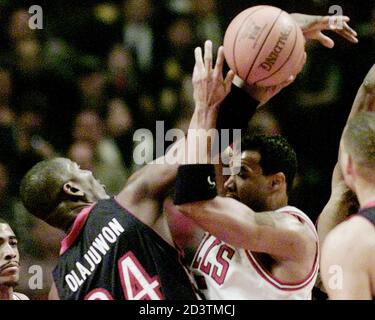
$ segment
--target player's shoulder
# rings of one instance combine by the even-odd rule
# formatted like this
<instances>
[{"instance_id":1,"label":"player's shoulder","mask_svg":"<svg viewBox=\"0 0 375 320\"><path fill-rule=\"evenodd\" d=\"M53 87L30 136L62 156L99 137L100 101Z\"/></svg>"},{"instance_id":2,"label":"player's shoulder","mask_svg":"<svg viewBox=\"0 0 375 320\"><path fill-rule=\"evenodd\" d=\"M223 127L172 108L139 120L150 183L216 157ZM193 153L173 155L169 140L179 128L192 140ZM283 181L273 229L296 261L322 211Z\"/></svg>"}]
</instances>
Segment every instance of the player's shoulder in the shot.
<instances>
[{"instance_id":1,"label":"player's shoulder","mask_svg":"<svg viewBox=\"0 0 375 320\"><path fill-rule=\"evenodd\" d=\"M365 218L356 214L349 219L343 222L334 228L327 236L324 242L324 247L333 250L340 251L345 254L351 254L363 252L369 252L368 250L375 252L375 229L373 224Z\"/></svg>"},{"instance_id":2,"label":"player's shoulder","mask_svg":"<svg viewBox=\"0 0 375 320\"><path fill-rule=\"evenodd\" d=\"M279 226L286 230L290 231L297 235L297 233L301 241L305 238L306 243L310 243L313 249L318 241L318 237L316 229L313 223L309 217L301 210L293 206L286 206L274 211L278 216Z\"/></svg>"},{"instance_id":3,"label":"player's shoulder","mask_svg":"<svg viewBox=\"0 0 375 320\"><path fill-rule=\"evenodd\" d=\"M299 214L304 216L306 215L302 210L290 205L288 205L283 207L282 207L276 210L276 212L281 212L293 214Z\"/></svg>"},{"instance_id":4,"label":"player's shoulder","mask_svg":"<svg viewBox=\"0 0 375 320\"><path fill-rule=\"evenodd\" d=\"M308 223L311 229L312 227L315 231L315 228L310 218L301 210L293 206L287 206L280 208L274 212L280 217L280 219L289 224L301 227L305 225L305 223Z\"/></svg>"},{"instance_id":5,"label":"player's shoulder","mask_svg":"<svg viewBox=\"0 0 375 320\"><path fill-rule=\"evenodd\" d=\"M343 238L351 240L356 237L359 241L364 239L368 240L375 239L375 229L374 224L363 216L357 214L357 215L352 216L348 219L337 226L332 230L332 236L346 236Z\"/></svg>"}]
</instances>

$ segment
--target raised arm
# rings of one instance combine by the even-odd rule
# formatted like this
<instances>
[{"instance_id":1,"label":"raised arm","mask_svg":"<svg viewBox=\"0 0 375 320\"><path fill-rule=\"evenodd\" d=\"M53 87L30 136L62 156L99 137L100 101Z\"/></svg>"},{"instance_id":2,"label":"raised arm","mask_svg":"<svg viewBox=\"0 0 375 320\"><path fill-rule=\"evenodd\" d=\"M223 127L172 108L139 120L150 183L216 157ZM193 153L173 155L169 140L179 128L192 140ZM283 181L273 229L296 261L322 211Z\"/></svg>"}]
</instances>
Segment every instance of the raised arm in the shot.
<instances>
[{"instance_id":1,"label":"raised arm","mask_svg":"<svg viewBox=\"0 0 375 320\"><path fill-rule=\"evenodd\" d=\"M161 205L166 193L174 182L177 174L178 163L182 162L185 155L185 139L180 139L169 150L165 156L155 160L133 174L129 179L124 188L116 199L125 207L139 215L142 220L148 224L153 224L158 218L162 212ZM212 68L212 45L211 41L207 41L205 45L206 47L204 61L202 60L200 47L195 50L196 63L193 74L193 84L195 87L194 94L195 110L190 123L190 128L194 128L196 124L196 116L202 112L202 106L203 101L214 108L218 108L218 106L230 91L233 76L233 72L229 71L225 79L223 79L222 72L224 61L223 47L219 49L217 61L215 68ZM200 73L197 66L205 65L207 72L204 74ZM200 90L201 86L205 91Z\"/></svg>"},{"instance_id":2,"label":"raised arm","mask_svg":"<svg viewBox=\"0 0 375 320\"><path fill-rule=\"evenodd\" d=\"M177 181L175 202L179 210L194 221L204 229L226 242L234 246L240 247L254 251L265 252L282 259L302 260L306 253L316 249L310 245L315 243L308 238L311 236L307 229L302 232L301 228L306 228L298 220L284 212L267 212L257 213L241 203L233 199L220 197L213 197L212 190L213 182L210 175L205 175L212 173L212 166L207 166L207 163L211 163L211 146L207 142L208 131L214 128L218 110L218 106L214 106L203 99L192 127L201 129L197 131L189 130L188 135L188 155L186 165L180 168L179 177L186 177L190 180L181 179ZM199 53L197 57L197 75L204 75L208 72ZM204 86L194 86L194 90L199 90L202 96L206 96ZM200 144L194 143L198 137Z\"/></svg>"},{"instance_id":3,"label":"raised arm","mask_svg":"<svg viewBox=\"0 0 375 320\"><path fill-rule=\"evenodd\" d=\"M338 161L332 174L331 194L330 198L319 217L317 227L320 241L322 244L326 236L335 226L345 220L347 216L357 209L359 208L354 194L346 185L343 178ZM375 111L375 65L373 65L364 79L358 91L354 101L349 115L348 120L358 113L366 111ZM340 156L340 147L339 152L339 158Z\"/></svg>"}]
</instances>

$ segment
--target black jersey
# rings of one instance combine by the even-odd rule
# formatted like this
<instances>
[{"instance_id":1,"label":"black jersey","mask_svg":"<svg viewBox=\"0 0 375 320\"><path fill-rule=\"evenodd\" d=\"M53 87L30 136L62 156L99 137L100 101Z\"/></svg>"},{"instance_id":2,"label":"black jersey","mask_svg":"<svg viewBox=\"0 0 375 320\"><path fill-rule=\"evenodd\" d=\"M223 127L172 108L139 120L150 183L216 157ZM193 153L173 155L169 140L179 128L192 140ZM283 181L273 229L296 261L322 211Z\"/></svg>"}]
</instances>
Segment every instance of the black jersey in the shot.
<instances>
[{"instance_id":1,"label":"black jersey","mask_svg":"<svg viewBox=\"0 0 375 320\"><path fill-rule=\"evenodd\" d=\"M372 203L371 206L370 206L360 209L358 213L359 215L364 217L371 222L375 227L375 203Z\"/></svg>"},{"instance_id":2,"label":"black jersey","mask_svg":"<svg viewBox=\"0 0 375 320\"><path fill-rule=\"evenodd\" d=\"M63 240L58 264L53 272L53 276L60 299L64 300L99 299L155 300L162 299L185 300L198 299L187 271L181 262L182 254L166 242L154 231L121 206L114 198L105 200L101 200L93 206L83 209L76 219L69 235Z\"/></svg>"}]
</instances>

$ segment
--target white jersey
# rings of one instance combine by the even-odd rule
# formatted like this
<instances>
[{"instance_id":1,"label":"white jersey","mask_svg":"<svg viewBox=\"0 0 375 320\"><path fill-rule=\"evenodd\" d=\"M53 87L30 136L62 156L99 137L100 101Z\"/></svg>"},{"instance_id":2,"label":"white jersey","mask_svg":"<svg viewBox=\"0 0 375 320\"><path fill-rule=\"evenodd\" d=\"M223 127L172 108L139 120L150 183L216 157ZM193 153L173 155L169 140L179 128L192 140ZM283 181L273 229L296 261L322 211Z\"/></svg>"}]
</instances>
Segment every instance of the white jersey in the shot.
<instances>
[{"instance_id":1,"label":"white jersey","mask_svg":"<svg viewBox=\"0 0 375 320\"><path fill-rule=\"evenodd\" d=\"M308 217L301 211L294 207L288 206L277 210L277 212L285 212L298 218L302 223L306 223L313 232L316 238L317 251L315 259L310 271L304 280L297 283L288 283L280 281L273 276L258 262L250 251L233 247L223 242L210 234L206 234L201 243L194 258L192 268L199 287L207 299L212 300L294 300L310 300L312 291L317 277L319 265L319 249L318 236L314 225Z\"/></svg>"}]
</instances>

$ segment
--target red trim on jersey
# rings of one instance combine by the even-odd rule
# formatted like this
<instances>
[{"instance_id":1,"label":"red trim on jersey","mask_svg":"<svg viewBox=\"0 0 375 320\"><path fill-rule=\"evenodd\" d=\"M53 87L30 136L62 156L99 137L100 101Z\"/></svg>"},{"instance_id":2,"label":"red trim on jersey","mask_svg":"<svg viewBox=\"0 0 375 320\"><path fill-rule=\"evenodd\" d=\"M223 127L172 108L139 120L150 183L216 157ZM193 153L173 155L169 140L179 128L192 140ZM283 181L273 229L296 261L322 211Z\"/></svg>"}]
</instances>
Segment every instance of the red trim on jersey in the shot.
<instances>
[{"instance_id":1,"label":"red trim on jersey","mask_svg":"<svg viewBox=\"0 0 375 320\"><path fill-rule=\"evenodd\" d=\"M85 224L90 212L94 205L91 205L91 206L83 208L76 218L74 222L71 230L67 236L62 240L61 244L60 255L63 255L70 247L76 239L80 233L82 229Z\"/></svg>"},{"instance_id":2,"label":"red trim on jersey","mask_svg":"<svg viewBox=\"0 0 375 320\"><path fill-rule=\"evenodd\" d=\"M314 274L317 269L319 248L318 246L318 242L316 242L316 251L314 261L312 268L308 274L305 278L299 281L295 282L286 282L281 280L276 277L268 270L262 265L262 263L255 258L250 251L245 250L247 256L250 262L259 275L268 282L275 287L280 290L287 291L294 291L299 290L305 287L311 283ZM301 222L301 221L305 223L309 224L304 218L304 217L293 211L279 211L291 215L296 218ZM285 286L289 286L291 288L285 288Z\"/></svg>"},{"instance_id":3,"label":"red trim on jersey","mask_svg":"<svg viewBox=\"0 0 375 320\"><path fill-rule=\"evenodd\" d=\"M245 251L248 258L250 262L259 275L269 283L278 289L284 291L296 291L302 289L311 283L313 279L313 274L315 273L318 260L317 257L317 251L315 257L313 266L308 275L302 280L295 282L286 282L279 279L273 275L257 260L252 255L250 251ZM283 287L285 286L289 286L289 288Z\"/></svg>"},{"instance_id":4,"label":"red trim on jersey","mask_svg":"<svg viewBox=\"0 0 375 320\"><path fill-rule=\"evenodd\" d=\"M113 197L114 201L122 208L128 213L132 216L138 221L145 226L168 247L177 253L177 260L185 272L189 280L191 286L197 298L198 299L202 299L201 298L197 292L197 290L192 282L191 277L190 278L191 273L187 270L186 266L183 262L184 256L184 251L172 240L174 244L176 247L172 245L168 242L162 237L150 226L146 224L142 221L133 213L122 205L117 199L116 197Z\"/></svg>"},{"instance_id":5,"label":"red trim on jersey","mask_svg":"<svg viewBox=\"0 0 375 320\"><path fill-rule=\"evenodd\" d=\"M360 210L367 209L373 207L375 207L375 200L374 200L372 201L371 201L362 207L361 206Z\"/></svg>"},{"instance_id":6,"label":"red trim on jersey","mask_svg":"<svg viewBox=\"0 0 375 320\"><path fill-rule=\"evenodd\" d=\"M142 283L138 283L138 280L134 274L134 270L132 268L128 268L129 283L130 287L126 287L125 274L123 264L123 260L130 259L138 270L146 280L148 285L155 283L156 286L152 290L160 300L164 300L165 298L161 291L161 283L159 279L158 275L153 276L151 277L143 267L132 251L129 251L119 259L117 264L119 269L120 276L120 280L125 298L127 300L129 300L129 294L130 290L132 294L132 298L135 298L139 292L136 291L142 291L135 285L137 284L143 288ZM136 300L153 300L147 293Z\"/></svg>"},{"instance_id":7,"label":"red trim on jersey","mask_svg":"<svg viewBox=\"0 0 375 320\"><path fill-rule=\"evenodd\" d=\"M105 289L101 288L97 288L89 292L84 298L84 300L114 300L110 293ZM103 294L106 298L107 299L91 299L95 294L99 293Z\"/></svg>"},{"instance_id":8,"label":"red trim on jersey","mask_svg":"<svg viewBox=\"0 0 375 320\"><path fill-rule=\"evenodd\" d=\"M15 293L13 293L13 300L23 300Z\"/></svg>"}]
</instances>

